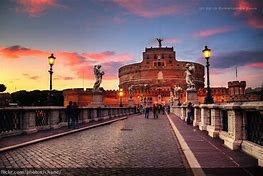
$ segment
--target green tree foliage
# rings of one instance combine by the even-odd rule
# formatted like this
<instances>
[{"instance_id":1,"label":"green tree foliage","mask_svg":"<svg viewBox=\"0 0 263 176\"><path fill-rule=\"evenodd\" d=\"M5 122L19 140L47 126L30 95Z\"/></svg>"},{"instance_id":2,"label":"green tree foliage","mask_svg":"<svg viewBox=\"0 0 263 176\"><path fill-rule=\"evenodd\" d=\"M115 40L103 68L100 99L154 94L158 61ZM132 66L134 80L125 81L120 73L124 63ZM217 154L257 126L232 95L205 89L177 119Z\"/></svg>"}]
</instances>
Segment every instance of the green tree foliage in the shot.
<instances>
[{"instance_id":1,"label":"green tree foliage","mask_svg":"<svg viewBox=\"0 0 263 176\"><path fill-rule=\"evenodd\" d=\"M0 84L0 92L4 92L6 90L6 86L4 84Z\"/></svg>"},{"instance_id":2,"label":"green tree foliage","mask_svg":"<svg viewBox=\"0 0 263 176\"><path fill-rule=\"evenodd\" d=\"M47 90L42 91L38 90L30 91L20 90L22 91L18 91L11 94L11 101L14 102L18 103L18 105L23 106L45 106L49 105L49 98L48 100L49 95L49 91ZM54 90L52 93L52 105L57 106L63 106L64 101L63 92Z\"/></svg>"}]
</instances>

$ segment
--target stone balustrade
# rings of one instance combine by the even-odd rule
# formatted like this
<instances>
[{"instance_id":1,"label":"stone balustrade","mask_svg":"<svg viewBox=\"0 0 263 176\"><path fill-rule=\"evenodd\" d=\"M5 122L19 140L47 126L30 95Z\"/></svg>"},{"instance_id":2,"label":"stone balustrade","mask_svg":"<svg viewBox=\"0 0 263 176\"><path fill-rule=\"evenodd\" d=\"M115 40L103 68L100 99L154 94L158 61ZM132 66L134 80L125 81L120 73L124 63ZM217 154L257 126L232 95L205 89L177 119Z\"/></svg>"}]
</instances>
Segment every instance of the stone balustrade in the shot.
<instances>
[{"instance_id":1,"label":"stone balustrade","mask_svg":"<svg viewBox=\"0 0 263 176\"><path fill-rule=\"evenodd\" d=\"M259 102L240 102L221 104L206 104L194 105L194 111L193 126L197 127L203 131L207 131L209 136L214 137L218 137L224 141L224 145L229 148L233 150L239 149L253 156L258 159L259 166L263 166L263 102L261 101ZM183 120L186 118L187 112L187 106L184 105L180 106L173 106L170 111Z\"/></svg>"},{"instance_id":2,"label":"stone balustrade","mask_svg":"<svg viewBox=\"0 0 263 176\"><path fill-rule=\"evenodd\" d=\"M51 106L49 107L10 107L0 108L0 141L2 137L17 135L24 133L28 134L29 133L34 133L41 130L54 129L61 128L59 127L67 126L67 118L65 112L65 107L56 107ZM78 122L79 124L83 123L87 123L91 121L96 121L103 120L116 117L120 117L137 113L136 108L128 107L109 107L101 108L79 107L79 113Z\"/></svg>"}]
</instances>

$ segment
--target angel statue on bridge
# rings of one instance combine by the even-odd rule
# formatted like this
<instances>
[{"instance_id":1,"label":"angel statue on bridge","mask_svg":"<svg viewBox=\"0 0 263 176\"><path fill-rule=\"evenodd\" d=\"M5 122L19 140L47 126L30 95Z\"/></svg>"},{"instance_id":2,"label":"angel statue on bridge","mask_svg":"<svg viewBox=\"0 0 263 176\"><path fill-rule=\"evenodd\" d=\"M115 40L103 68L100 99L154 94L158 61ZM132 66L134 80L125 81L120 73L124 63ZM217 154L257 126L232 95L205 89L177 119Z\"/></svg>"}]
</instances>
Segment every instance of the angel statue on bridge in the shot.
<instances>
[{"instance_id":1,"label":"angel statue on bridge","mask_svg":"<svg viewBox=\"0 0 263 176\"><path fill-rule=\"evenodd\" d=\"M104 75L104 71L101 70L101 65L95 65L93 69L94 71L94 73L96 80L93 87L94 90L99 90L100 85L102 81L102 76Z\"/></svg>"},{"instance_id":2,"label":"angel statue on bridge","mask_svg":"<svg viewBox=\"0 0 263 176\"><path fill-rule=\"evenodd\" d=\"M132 94L134 90L134 85L130 85L128 88L129 96L131 100L132 98Z\"/></svg>"},{"instance_id":3,"label":"angel statue on bridge","mask_svg":"<svg viewBox=\"0 0 263 176\"><path fill-rule=\"evenodd\" d=\"M185 70L186 75L186 79L185 77L187 86L188 89L192 89L195 88L195 85L193 81L193 74L195 70L195 68L193 64L187 63L185 67L186 67L186 72Z\"/></svg>"}]
</instances>

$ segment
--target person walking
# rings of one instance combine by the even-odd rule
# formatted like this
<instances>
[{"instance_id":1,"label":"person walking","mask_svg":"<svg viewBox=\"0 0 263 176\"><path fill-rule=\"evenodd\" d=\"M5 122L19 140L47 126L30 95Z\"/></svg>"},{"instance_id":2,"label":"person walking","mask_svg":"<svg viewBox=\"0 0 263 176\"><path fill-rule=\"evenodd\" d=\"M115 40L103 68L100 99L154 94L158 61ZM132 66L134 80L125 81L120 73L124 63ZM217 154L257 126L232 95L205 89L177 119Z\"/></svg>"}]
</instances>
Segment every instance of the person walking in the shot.
<instances>
[{"instance_id":1,"label":"person walking","mask_svg":"<svg viewBox=\"0 0 263 176\"><path fill-rule=\"evenodd\" d=\"M79 124L78 123L79 110L78 106L76 102L73 102L72 110L73 116L73 128L78 128Z\"/></svg>"},{"instance_id":2,"label":"person walking","mask_svg":"<svg viewBox=\"0 0 263 176\"><path fill-rule=\"evenodd\" d=\"M158 108L154 103L153 108L153 114L154 118L158 118Z\"/></svg>"},{"instance_id":3,"label":"person walking","mask_svg":"<svg viewBox=\"0 0 263 176\"><path fill-rule=\"evenodd\" d=\"M72 101L69 101L69 103L66 108L65 111L65 112L67 119L68 128L71 128L72 124L73 116L73 105Z\"/></svg>"},{"instance_id":4,"label":"person walking","mask_svg":"<svg viewBox=\"0 0 263 176\"><path fill-rule=\"evenodd\" d=\"M192 123L194 113L194 109L192 104L190 101L187 106L187 113L186 122L188 125Z\"/></svg>"},{"instance_id":5,"label":"person walking","mask_svg":"<svg viewBox=\"0 0 263 176\"><path fill-rule=\"evenodd\" d=\"M167 105L167 113L170 114L170 105Z\"/></svg>"},{"instance_id":6,"label":"person walking","mask_svg":"<svg viewBox=\"0 0 263 176\"><path fill-rule=\"evenodd\" d=\"M148 120L149 116L150 108L148 104L145 106L145 118L147 118Z\"/></svg>"}]
</instances>

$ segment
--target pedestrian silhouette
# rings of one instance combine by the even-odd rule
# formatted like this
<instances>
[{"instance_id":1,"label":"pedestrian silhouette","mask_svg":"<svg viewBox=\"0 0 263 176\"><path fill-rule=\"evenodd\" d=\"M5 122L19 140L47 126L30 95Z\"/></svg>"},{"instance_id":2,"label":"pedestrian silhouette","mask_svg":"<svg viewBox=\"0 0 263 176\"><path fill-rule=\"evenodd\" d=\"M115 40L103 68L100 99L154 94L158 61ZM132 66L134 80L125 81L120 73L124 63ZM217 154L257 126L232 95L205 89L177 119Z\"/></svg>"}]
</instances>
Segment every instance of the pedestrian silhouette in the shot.
<instances>
[{"instance_id":1,"label":"pedestrian silhouette","mask_svg":"<svg viewBox=\"0 0 263 176\"><path fill-rule=\"evenodd\" d=\"M187 106L187 113L186 122L187 124L191 124L193 120L194 110L193 106L191 102L189 102Z\"/></svg>"},{"instance_id":2,"label":"pedestrian silhouette","mask_svg":"<svg viewBox=\"0 0 263 176\"><path fill-rule=\"evenodd\" d=\"M154 118L158 118L158 108L154 103L153 108L153 114Z\"/></svg>"},{"instance_id":3,"label":"pedestrian silhouette","mask_svg":"<svg viewBox=\"0 0 263 176\"><path fill-rule=\"evenodd\" d=\"M73 102L72 110L73 116L72 114L73 120L73 128L79 127L78 126L78 122L79 110L78 106L76 102Z\"/></svg>"},{"instance_id":4,"label":"pedestrian silhouette","mask_svg":"<svg viewBox=\"0 0 263 176\"><path fill-rule=\"evenodd\" d=\"M149 119L147 118L149 118L150 109L149 105L146 105L145 108L145 118Z\"/></svg>"},{"instance_id":5,"label":"pedestrian silhouette","mask_svg":"<svg viewBox=\"0 0 263 176\"><path fill-rule=\"evenodd\" d=\"M69 101L69 103L66 108L65 111L65 113L67 118L68 128L71 128L73 119L73 105L72 101Z\"/></svg>"}]
</instances>

